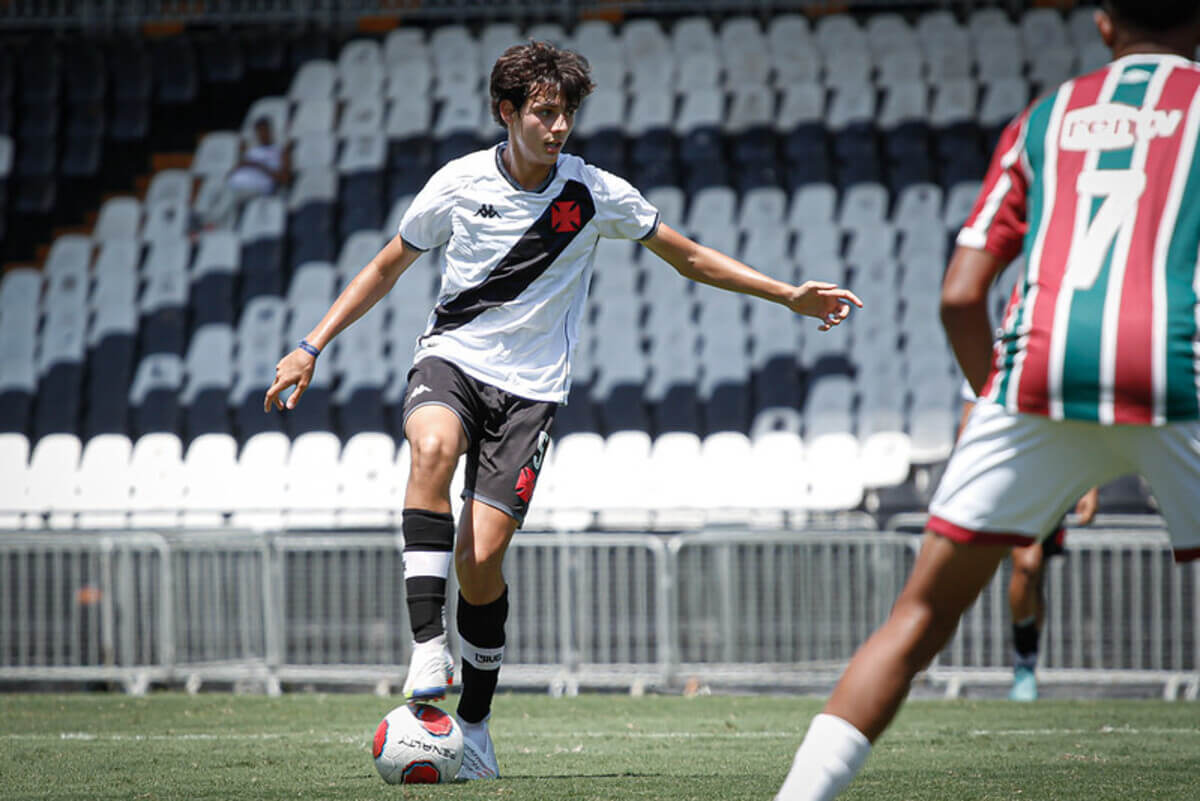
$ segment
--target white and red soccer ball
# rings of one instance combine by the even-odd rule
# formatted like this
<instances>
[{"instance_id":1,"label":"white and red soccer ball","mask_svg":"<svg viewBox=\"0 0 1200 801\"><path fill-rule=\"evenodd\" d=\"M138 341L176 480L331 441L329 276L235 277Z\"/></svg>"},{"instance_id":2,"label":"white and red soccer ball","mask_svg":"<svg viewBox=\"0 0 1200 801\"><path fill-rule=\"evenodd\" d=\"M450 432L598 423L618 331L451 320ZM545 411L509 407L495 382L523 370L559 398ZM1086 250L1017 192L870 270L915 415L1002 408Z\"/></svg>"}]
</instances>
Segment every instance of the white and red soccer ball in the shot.
<instances>
[{"instance_id":1,"label":"white and red soccer ball","mask_svg":"<svg viewBox=\"0 0 1200 801\"><path fill-rule=\"evenodd\" d=\"M434 783L454 781L463 760L463 735L454 718L432 705L413 703L395 708L385 716L376 730L373 742L373 753L376 769L388 784L414 783Z\"/></svg>"}]
</instances>

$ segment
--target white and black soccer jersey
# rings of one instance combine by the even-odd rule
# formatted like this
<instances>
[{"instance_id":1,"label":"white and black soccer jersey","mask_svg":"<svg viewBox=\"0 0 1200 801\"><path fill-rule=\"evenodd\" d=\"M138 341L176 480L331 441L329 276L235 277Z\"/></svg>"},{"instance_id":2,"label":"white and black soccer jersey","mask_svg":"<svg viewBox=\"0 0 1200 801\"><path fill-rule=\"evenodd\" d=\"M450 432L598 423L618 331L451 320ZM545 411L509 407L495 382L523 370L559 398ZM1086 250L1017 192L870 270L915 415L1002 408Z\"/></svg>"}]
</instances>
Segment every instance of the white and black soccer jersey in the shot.
<instances>
[{"instance_id":1,"label":"white and black soccer jersey","mask_svg":"<svg viewBox=\"0 0 1200 801\"><path fill-rule=\"evenodd\" d=\"M502 144L449 162L434 175L415 198L400 222L399 234L408 247L423 251L445 245L445 265L437 303L416 346L414 362L436 355L455 364L471 376L519 396L535 400L565 402L569 390L570 368L599 237L646 240L657 231L658 211L628 182L570 155L561 155L545 184L536 190L523 190L502 166Z\"/></svg>"}]
</instances>

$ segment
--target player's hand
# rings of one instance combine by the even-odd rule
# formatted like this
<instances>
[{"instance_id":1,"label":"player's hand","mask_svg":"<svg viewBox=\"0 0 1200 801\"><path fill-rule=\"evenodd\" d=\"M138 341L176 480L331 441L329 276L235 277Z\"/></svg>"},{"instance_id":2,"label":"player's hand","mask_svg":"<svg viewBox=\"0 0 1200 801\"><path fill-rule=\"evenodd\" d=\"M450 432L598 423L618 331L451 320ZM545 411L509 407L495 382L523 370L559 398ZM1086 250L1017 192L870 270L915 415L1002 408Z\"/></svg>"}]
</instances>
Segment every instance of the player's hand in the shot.
<instances>
[{"instance_id":1,"label":"player's hand","mask_svg":"<svg viewBox=\"0 0 1200 801\"><path fill-rule=\"evenodd\" d=\"M1077 503L1075 509L1078 525L1082 526L1086 526L1093 522L1098 508L1098 488L1094 487L1083 495Z\"/></svg>"},{"instance_id":2,"label":"player's hand","mask_svg":"<svg viewBox=\"0 0 1200 801\"><path fill-rule=\"evenodd\" d=\"M269 412L273 406L281 410L285 409L285 403L280 397L280 393L294 385L296 389L286 400L286 409L294 409L300 398L311 382L317 358L298 348L277 362L275 379L266 394L264 401L264 412Z\"/></svg>"},{"instance_id":3,"label":"player's hand","mask_svg":"<svg viewBox=\"0 0 1200 801\"><path fill-rule=\"evenodd\" d=\"M808 281L795 288L786 305L794 312L821 319L819 330L826 331L837 325L849 316L852 304L861 308L864 304L854 293L833 283L818 281Z\"/></svg>"}]
</instances>

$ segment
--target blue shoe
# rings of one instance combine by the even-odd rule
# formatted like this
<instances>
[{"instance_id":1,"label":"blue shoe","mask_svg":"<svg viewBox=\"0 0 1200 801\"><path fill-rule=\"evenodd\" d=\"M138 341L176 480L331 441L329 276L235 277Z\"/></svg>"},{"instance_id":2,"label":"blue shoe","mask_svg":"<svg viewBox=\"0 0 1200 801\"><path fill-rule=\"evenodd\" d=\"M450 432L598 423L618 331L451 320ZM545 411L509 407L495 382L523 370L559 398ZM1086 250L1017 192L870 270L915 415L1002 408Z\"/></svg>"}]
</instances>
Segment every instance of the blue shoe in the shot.
<instances>
[{"instance_id":1,"label":"blue shoe","mask_svg":"<svg viewBox=\"0 0 1200 801\"><path fill-rule=\"evenodd\" d=\"M1014 680L1008 697L1010 701L1027 702L1037 701L1038 693L1036 677L1033 669L1027 667L1019 666L1014 669Z\"/></svg>"}]
</instances>

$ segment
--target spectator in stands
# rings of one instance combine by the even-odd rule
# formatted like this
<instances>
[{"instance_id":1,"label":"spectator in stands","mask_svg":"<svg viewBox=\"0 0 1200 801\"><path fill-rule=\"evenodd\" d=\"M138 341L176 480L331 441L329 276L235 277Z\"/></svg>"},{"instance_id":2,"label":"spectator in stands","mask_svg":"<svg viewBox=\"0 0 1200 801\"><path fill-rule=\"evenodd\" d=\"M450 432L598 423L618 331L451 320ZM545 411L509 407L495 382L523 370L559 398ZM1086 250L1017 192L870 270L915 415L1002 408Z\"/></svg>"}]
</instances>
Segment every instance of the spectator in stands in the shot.
<instances>
[{"instance_id":1,"label":"spectator in stands","mask_svg":"<svg viewBox=\"0 0 1200 801\"><path fill-rule=\"evenodd\" d=\"M1012 619L1014 676L1008 699L1015 701L1030 702L1038 698L1036 675L1040 637L1044 622L1043 586L1045 559L1063 555L1066 535L1064 519L1056 526L1051 534L1040 542L1032 545L1013 547L1011 554L1013 566L1008 589L1009 607ZM1076 523L1081 526L1091 525L1098 507L1098 487L1093 487L1081 497L1075 505ZM964 404L959 429L960 437L977 399L968 382L964 381L963 396Z\"/></svg>"},{"instance_id":2,"label":"spectator in stands","mask_svg":"<svg viewBox=\"0 0 1200 801\"><path fill-rule=\"evenodd\" d=\"M256 144L244 149L241 159L230 172L220 190L213 195L206 208L198 210L193 229L230 229L236 226L241 209L250 199L275 193L290 182L290 150L275 140L270 118L260 116L253 125Z\"/></svg>"},{"instance_id":3,"label":"spectator in stands","mask_svg":"<svg viewBox=\"0 0 1200 801\"><path fill-rule=\"evenodd\" d=\"M466 738L461 779L497 778L499 771L487 725L504 649L508 599L501 565L507 546L526 513L546 451L555 410L567 397L572 354L599 237L637 240L689 279L780 303L797 313L817 317L826 331L848 317L850 304L862 305L852 292L815 280L796 286L778 281L710 248L703 247L660 222L657 210L628 182L560 151L573 128L576 109L593 88L587 62L578 54L536 42L507 49L490 75L493 118L508 131L505 143L451 161L439 170L413 200L390 243L356 276L299 348L280 361L264 407L284 406L279 393L295 385L286 405L293 409L312 379L317 354L342 330L380 300L421 253L445 245L441 296L416 349L405 401L405 433L413 448L403 516L406 586L415 647L403 694L412 699L443 697L453 670L442 621L446 581L456 534L448 491L460 457L466 453L465 504L457 532L456 565L460 588L456 614L463 655L463 689L457 712Z\"/></svg>"},{"instance_id":4,"label":"spectator in stands","mask_svg":"<svg viewBox=\"0 0 1200 801\"><path fill-rule=\"evenodd\" d=\"M903 702L914 676L945 646L964 614L1013 547L1042 540L1082 492L1128 472L1139 472L1153 486L1178 561L1200 558L1200 354L1194 347L1200 310L1200 182L1195 181L1200 107L1200 65L1191 60L1200 41L1200 5L1193 0L1104 0L1096 24L1115 61L1065 83L1035 101L1006 127L943 282L942 318L962 370L979 397L935 494L922 550L888 620L860 647L800 746L777 801L830 801L852 780ZM988 289L1004 265L1023 253L1025 265L999 341L994 343L987 308Z\"/></svg>"}]
</instances>

